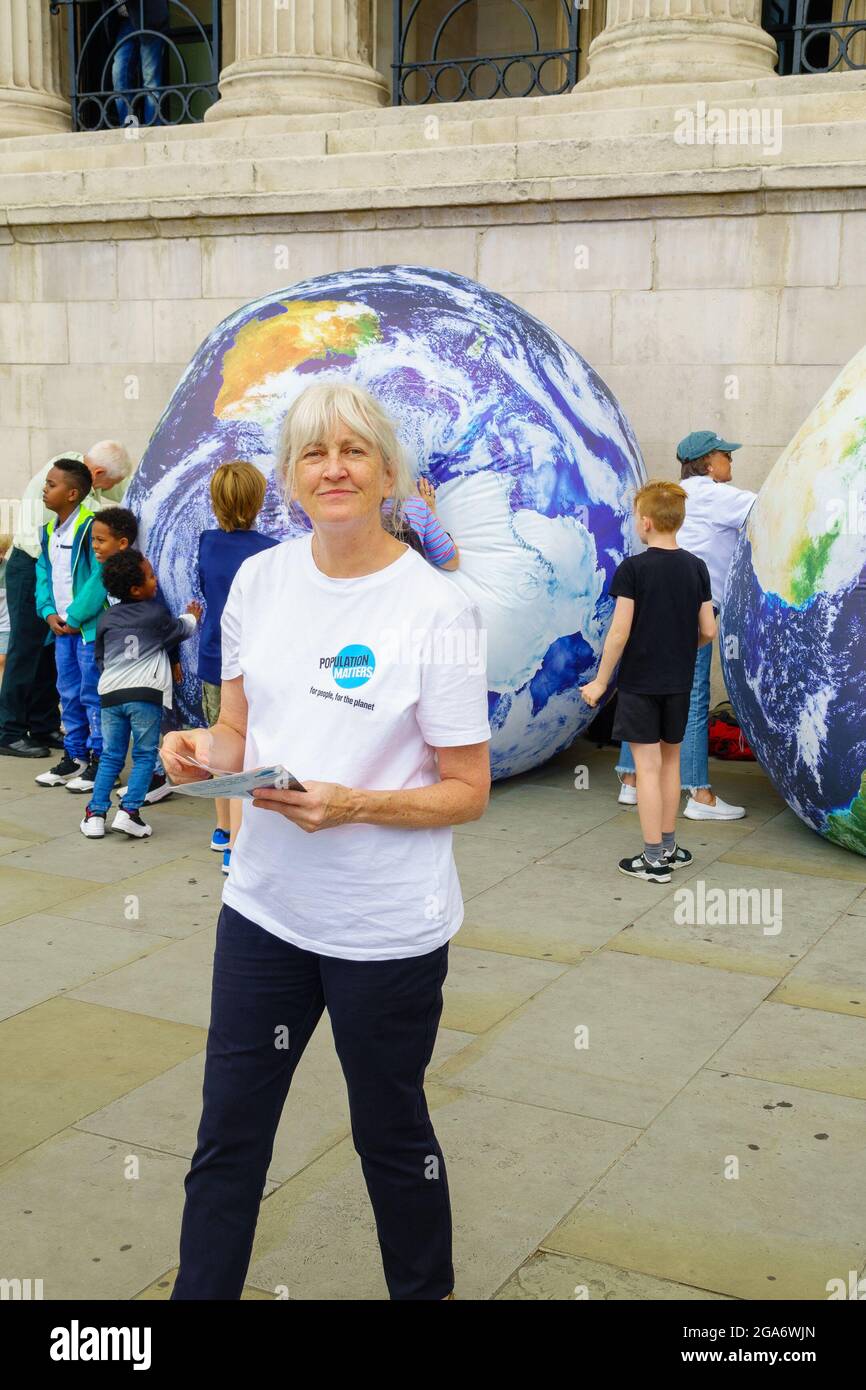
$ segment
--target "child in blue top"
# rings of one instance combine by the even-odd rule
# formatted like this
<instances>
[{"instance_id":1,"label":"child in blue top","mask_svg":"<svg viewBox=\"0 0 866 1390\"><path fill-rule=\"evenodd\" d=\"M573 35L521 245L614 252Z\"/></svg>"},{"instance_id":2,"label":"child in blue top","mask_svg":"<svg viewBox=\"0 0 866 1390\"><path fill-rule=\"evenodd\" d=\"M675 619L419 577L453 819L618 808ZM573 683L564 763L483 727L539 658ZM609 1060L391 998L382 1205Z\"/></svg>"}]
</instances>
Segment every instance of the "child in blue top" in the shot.
<instances>
[{"instance_id":1,"label":"child in blue top","mask_svg":"<svg viewBox=\"0 0 866 1390\"><path fill-rule=\"evenodd\" d=\"M219 529L205 531L200 535L198 557L198 579L204 602L204 614L200 631L198 674L202 682L202 707L208 727L216 723L220 712L221 672L221 618L233 579L244 560L278 542L252 528L264 502L266 483L264 475L250 462L233 461L219 466L212 477L210 487L212 506ZM218 798L215 803L217 826L211 841L211 849L223 853L223 872L229 873L230 852L240 825L241 802Z\"/></svg>"}]
</instances>

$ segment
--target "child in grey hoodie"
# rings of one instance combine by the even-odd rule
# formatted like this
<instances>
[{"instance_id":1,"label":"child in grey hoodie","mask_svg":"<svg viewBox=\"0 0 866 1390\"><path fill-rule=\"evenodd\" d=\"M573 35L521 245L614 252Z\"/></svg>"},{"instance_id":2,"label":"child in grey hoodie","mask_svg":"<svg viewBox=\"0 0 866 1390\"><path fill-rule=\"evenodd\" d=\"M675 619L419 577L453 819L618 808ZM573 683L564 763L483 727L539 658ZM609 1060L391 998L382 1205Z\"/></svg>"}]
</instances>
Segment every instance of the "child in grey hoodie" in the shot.
<instances>
[{"instance_id":1,"label":"child in grey hoodie","mask_svg":"<svg viewBox=\"0 0 866 1390\"><path fill-rule=\"evenodd\" d=\"M192 601L180 618L174 618L156 597L158 586L151 564L138 550L130 548L107 558L101 574L108 594L120 601L101 614L97 625L94 656L100 675L98 687L102 711L103 750L92 794L79 828L87 838L103 838L113 785L125 762L131 736L132 740L132 769L125 795L111 827L137 839L152 834L152 828L139 816L156 764L163 706L172 707L172 676L168 650L192 634L203 610L200 604Z\"/></svg>"}]
</instances>

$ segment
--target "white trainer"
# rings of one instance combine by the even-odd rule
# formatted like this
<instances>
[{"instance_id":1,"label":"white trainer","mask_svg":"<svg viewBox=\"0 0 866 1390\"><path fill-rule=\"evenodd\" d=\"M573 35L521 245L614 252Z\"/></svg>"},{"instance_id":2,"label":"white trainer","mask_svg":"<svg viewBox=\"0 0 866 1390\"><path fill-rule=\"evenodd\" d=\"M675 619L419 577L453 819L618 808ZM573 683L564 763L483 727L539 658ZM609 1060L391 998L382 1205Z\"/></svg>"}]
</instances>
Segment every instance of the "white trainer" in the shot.
<instances>
[{"instance_id":1,"label":"white trainer","mask_svg":"<svg viewBox=\"0 0 866 1390\"><path fill-rule=\"evenodd\" d=\"M618 804L633 806L637 804L637 796L636 787L624 782L621 775L617 774L620 778L620 789L618 799Z\"/></svg>"},{"instance_id":2,"label":"white trainer","mask_svg":"<svg viewBox=\"0 0 866 1390\"><path fill-rule=\"evenodd\" d=\"M132 812L118 809L111 826L112 831L121 831L131 837L140 838L152 835L152 827L143 821L138 811Z\"/></svg>"},{"instance_id":3,"label":"white trainer","mask_svg":"<svg viewBox=\"0 0 866 1390\"><path fill-rule=\"evenodd\" d=\"M727 803L717 795L714 804L710 805L696 800L691 790L683 813L684 817L696 820L735 820L745 817L746 813L745 808Z\"/></svg>"},{"instance_id":4,"label":"white trainer","mask_svg":"<svg viewBox=\"0 0 866 1390\"><path fill-rule=\"evenodd\" d=\"M86 809L84 818L80 821L80 830L87 838L101 838L105 836L105 815L93 812L89 809Z\"/></svg>"}]
</instances>

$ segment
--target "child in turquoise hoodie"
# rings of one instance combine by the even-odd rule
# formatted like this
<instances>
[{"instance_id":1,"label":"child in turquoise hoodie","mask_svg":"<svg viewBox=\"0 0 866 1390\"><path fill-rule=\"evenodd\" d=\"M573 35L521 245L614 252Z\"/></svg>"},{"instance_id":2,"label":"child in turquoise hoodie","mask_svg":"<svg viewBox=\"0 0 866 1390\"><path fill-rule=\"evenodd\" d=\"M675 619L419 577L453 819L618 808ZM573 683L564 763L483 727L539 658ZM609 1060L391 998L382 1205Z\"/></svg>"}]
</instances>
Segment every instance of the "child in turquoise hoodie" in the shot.
<instances>
[{"instance_id":1,"label":"child in turquoise hoodie","mask_svg":"<svg viewBox=\"0 0 866 1390\"><path fill-rule=\"evenodd\" d=\"M36 569L36 609L51 631L46 640L55 642L57 684L64 728L64 756L56 766L35 778L41 786L67 785L73 791L90 790L101 750L100 703L96 685L81 658L84 647L79 629L67 623L69 609L87 585L97 565L91 542L92 511L83 504L93 482L88 469L80 460L65 457L55 460L43 484L43 503L55 515L42 530Z\"/></svg>"}]
</instances>

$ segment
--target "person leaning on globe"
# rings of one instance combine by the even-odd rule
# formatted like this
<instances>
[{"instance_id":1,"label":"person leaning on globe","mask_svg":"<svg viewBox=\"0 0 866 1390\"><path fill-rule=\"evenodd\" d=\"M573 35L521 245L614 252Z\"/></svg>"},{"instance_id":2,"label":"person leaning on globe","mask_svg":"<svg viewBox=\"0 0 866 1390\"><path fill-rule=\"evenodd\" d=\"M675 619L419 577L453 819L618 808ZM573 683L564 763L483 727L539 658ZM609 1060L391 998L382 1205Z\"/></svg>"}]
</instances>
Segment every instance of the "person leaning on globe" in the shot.
<instances>
[{"instance_id":1,"label":"person leaning on globe","mask_svg":"<svg viewBox=\"0 0 866 1390\"><path fill-rule=\"evenodd\" d=\"M414 493L411 473L388 414L368 392L351 384L308 385L292 404L283 429L277 464L290 503L304 509L313 530L248 558L237 571L223 612L221 714L212 729L169 733L161 749L167 772L176 783L208 776L180 760L183 755L228 771L282 763L300 778L306 790L260 789L244 808L218 923L201 1121L186 1188L174 1300L240 1298L274 1139L292 1076L323 1011L327 1008L348 1091L352 1129L375 1219L390 1299L435 1300L453 1297L450 1200L444 1161L422 1089L441 1013L449 941L462 922L463 905L452 853L452 826L481 817L490 787L486 680L478 610L459 588L396 537L402 502Z\"/></svg>"},{"instance_id":2,"label":"person leaning on globe","mask_svg":"<svg viewBox=\"0 0 866 1390\"><path fill-rule=\"evenodd\" d=\"M677 545L704 560L710 573L714 611L717 617L722 606L725 584L739 533L758 494L731 486L732 453L742 445L728 442L709 429L690 432L676 447L681 471L681 483L687 494L685 521L677 534ZM708 741L712 643L698 650L687 724L681 747L680 768L682 786L689 794L683 815L692 820L731 820L745 817L745 808L728 804L713 792L709 782ZM636 780L634 759L628 743L623 741L616 769L620 782L619 801L623 804L636 805Z\"/></svg>"}]
</instances>

